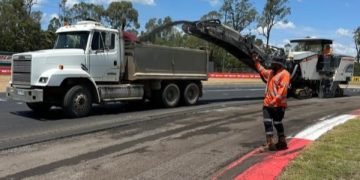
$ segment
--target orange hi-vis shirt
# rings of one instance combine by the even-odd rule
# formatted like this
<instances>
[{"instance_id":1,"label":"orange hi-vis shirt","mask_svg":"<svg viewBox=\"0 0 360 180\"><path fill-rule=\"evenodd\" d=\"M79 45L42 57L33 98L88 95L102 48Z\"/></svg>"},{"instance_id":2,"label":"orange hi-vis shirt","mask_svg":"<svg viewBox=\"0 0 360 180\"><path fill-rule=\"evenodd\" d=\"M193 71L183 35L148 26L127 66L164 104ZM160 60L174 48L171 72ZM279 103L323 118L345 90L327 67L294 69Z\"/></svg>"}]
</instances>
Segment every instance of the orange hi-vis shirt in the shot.
<instances>
[{"instance_id":1,"label":"orange hi-vis shirt","mask_svg":"<svg viewBox=\"0 0 360 180\"><path fill-rule=\"evenodd\" d=\"M290 76L289 72L285 69L283 68L279 70L275 75L272 70L268 70L263 67L258 61L255 65L257 69L260 74L265 80L267 84L265 92L265 96L263 104L266 107L282 107L286 108L287 106L287 97L288 89L290 85Z\"/></svg>"}]
</instances>

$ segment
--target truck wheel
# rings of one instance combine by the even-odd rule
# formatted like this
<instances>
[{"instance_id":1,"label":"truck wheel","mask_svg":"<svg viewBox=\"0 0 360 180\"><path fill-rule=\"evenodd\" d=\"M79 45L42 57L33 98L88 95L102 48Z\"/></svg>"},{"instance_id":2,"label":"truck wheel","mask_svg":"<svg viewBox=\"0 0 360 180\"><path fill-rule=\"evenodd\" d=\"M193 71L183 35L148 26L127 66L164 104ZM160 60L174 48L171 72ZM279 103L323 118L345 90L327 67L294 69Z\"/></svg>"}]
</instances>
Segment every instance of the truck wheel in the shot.
<instances>
[{"instance_id":1,"label":"truck wheel","mask_svg":"<svg viewBox=\"0 0 360 180\"><path fill-rule=\"evenodd\" d=\"M29 108L35 112L39 113L43 113L49 111L52 106L53 105L51 105L47 103L41 102L39 103L26 103Z\"/></svg>"},{"instance_id":2,"label":"truck wheel","mask_svg":"<svg viewBox=\"0 0 360 180\"><path fill-rule=\"evenodd\" d=\"M165 86L166 87L162 89L161 96L162 104L163 106L168 108L172 107L176 107L178 105L180 98L180 91L179 87L175 84L174 83L170 83Z\"/></svg>"},{"instance_id":3,"label":"truck wheel","mask_svg":"<svg viewBox=\"0 0 360 180\"><path fill-rule=\"evenodd\" d=\"M72 118L82 117L86 116L90 113L92 106L92 98L91 94L87 88L83 86L79 85L73 87L68 90L64 97L63 108L66 114L70 116Z\"/></svg>"},{"instance_id":4,"label":"truck wheel","mask_svg":"<svg viewBox=\"0 0 360 180\"><path fill-rule=\"evenodd\" d=\"M200 96L200 90L199 86L195 83L189 83L185 88L183 92L183 95L182 100L185 105L192 105L196 104Z\"/></svg>"},{"instance_id":5,"label":"truck wheel","mask_svg":"<svg viewBox=\"0 0 360 180\"><path fill-rule=\"evenodd\" d=\"M342 88L338 85L335 92L335 97L343 97L344 95L344 91L345 90L341 89Z\"/></svg>"}]
</instances>

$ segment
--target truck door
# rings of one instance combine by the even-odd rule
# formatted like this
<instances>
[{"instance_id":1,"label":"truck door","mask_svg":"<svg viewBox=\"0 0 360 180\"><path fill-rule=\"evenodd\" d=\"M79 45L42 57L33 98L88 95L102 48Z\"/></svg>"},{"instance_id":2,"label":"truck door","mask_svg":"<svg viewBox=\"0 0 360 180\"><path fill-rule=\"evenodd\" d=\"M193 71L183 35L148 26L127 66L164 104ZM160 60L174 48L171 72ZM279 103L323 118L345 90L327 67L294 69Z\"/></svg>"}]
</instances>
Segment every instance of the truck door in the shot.
<instances>
[{"instance_id":1,"label":"truck door","mask_svg":"<svg viewBox=\"0 0 360 180\"><path fill-rule=\"evenodd\" d=\"M107 58L108 64L108 68L106 78L107 76L107 81L119 81L120 73L120 55L117 50L119 47L118 41L116 41L116 34L113 32L107 32L105 36L105 48L108 53L108 60Z\"/></svg>"},{"instance_id":2,"label":"truck door","mask_svg":"<svg viewBox=\"0 0 360 180\"><path fill-rule=\"evenodd\" d=\"M105 49L104 45L104 41L102 37L102 33L95 31L93 34L91 45L90 56L90 73L92 77L95 81L106 81L106 79L108 67L107 58L108 60L108 53Z\"/></svg>"}]
</instances>

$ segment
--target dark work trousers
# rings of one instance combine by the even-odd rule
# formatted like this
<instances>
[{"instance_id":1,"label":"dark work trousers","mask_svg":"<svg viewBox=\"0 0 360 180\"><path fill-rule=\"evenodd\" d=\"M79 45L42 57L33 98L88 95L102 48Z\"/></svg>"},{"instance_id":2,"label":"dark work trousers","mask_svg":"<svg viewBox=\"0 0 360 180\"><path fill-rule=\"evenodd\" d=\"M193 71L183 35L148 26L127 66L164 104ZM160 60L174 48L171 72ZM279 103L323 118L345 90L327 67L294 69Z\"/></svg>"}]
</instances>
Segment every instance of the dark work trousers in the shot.
<instances>
[{"instance_id":1,"label":"dark work trousers","mask_svg":"<svg viewBox=\"0 0 360 180\"><path fill-rule=\"evenodd\" d=\"M284 129L282 121L284 117L285 113L285 108L281 107L265 107L264 105L263 110L263 118L265 129L266 135L273 135L273 125L276 128L278 136L284 136Z\"/></svg>"}]
</instances>

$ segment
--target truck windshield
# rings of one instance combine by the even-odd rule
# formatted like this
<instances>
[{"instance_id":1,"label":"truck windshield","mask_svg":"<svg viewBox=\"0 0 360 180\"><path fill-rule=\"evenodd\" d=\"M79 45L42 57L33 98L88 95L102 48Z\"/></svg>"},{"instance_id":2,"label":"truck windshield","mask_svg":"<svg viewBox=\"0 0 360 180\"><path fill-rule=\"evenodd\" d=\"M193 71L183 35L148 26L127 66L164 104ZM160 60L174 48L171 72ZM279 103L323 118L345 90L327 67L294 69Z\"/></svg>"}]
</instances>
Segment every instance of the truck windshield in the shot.
<instances>
[{"instance_id":1,"label":"truck windshield","mask_svg":"<svg viewBox=\"0 0 360 180\"><path fill-rule=\"evenodd\" d=\"M293 42L295 43L291 43L291 51L293 52L306 51L317 52L321 52L322 50L322 45L319 43L303 42Z\"/></svg>"},{"instance_id":2,"label":"truck windshield","mask_svg":"<svg viewBox=\"0 0 360 180\"><path fill-rule=\"evenodd\" d=\"M66 32L64 33L58 33L57 42L56 40L55 47L53 48L58 49L71 49L69 48L84 49L85 51L88 40L89 32Z\"/></svg>"}]
</instances>

